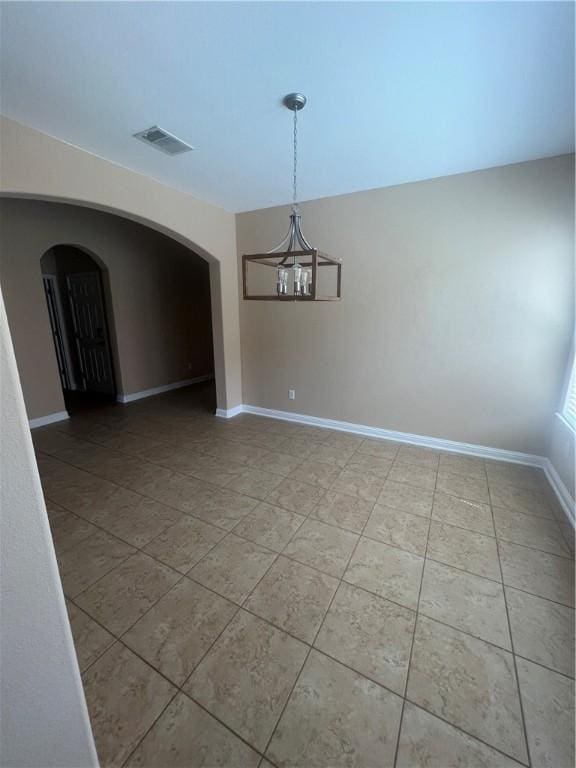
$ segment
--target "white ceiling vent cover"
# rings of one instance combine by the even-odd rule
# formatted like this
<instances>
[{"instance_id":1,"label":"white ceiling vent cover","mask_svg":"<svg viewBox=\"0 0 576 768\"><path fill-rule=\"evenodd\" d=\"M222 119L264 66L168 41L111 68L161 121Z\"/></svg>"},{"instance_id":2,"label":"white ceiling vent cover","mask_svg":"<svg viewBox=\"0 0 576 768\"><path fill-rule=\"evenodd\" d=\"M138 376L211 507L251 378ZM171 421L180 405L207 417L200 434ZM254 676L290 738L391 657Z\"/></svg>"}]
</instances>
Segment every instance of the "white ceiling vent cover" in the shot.
<instances>
[{"instance_id":1,"label":"white ceiling vent cover","mask_svg":"<svg viewBox=\"0 0 576 768\"><path fill-rule=\"evenodd\" d=\"M194 150L194 147L185 143L169 132L157 126L153 126L149 128L134 134L134 137L144 142L169 155L175 155Z\"/></svg>"}]
</instances>

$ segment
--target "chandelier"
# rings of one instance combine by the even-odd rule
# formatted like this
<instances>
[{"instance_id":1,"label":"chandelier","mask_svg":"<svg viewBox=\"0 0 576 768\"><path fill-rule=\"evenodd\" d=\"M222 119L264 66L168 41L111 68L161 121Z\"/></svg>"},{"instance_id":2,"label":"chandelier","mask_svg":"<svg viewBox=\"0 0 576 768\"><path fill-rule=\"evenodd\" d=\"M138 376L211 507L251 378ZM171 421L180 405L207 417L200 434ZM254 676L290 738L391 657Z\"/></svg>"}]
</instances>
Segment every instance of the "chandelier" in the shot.
<instances>
[{"instance_id":1,"label":"chandelier","mask_svg":"<svg viewBox=\"0 0 576 768\"><path fill-rule=\"evenodd\" d=\"M316 249L308 241L301 230L301 215L299 211L297 186L298 112L306 105L306 97L299 93L292 93L284 96L283 105L293 112L293 196L288 233L278 245L266 253L242 255L243 298L247 300L305 301L328 301L339 300L341 295L341 260L332 257Z\"/></svg>"}]
</instances>

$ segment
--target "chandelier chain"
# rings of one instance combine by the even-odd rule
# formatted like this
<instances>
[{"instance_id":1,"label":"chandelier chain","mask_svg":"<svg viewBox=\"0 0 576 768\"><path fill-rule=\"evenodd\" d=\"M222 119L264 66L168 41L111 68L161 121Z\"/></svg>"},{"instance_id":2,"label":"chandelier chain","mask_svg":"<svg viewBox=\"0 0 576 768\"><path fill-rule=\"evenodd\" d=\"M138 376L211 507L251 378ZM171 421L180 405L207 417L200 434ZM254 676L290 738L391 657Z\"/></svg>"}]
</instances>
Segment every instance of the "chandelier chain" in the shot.
<instances>
[{"instance_id":1,"label":"chandelier chain","mask_svg":"<svg viewBox=\"0 0 576 768\"><path fill-rule=\"evenodd\" d=\"M293 125L293 203L292 208L295 213L298 209L297 182L297 153L298 145L297 122L297 110L294 110Z\"/></svg>"}]
</instances>

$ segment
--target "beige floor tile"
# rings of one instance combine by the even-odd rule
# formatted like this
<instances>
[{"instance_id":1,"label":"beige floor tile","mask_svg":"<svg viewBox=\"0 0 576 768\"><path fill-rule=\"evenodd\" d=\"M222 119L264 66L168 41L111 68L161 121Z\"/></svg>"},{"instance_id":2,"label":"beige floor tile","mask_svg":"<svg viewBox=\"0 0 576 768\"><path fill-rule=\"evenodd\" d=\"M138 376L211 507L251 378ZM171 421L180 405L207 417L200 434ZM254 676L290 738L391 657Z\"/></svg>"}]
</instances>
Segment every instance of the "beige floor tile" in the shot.
<instances>
[{"instance_id":1,"label":"beige floor tile","mask_svg":"<svg viewBox=\"0 0 576 768\"><path fill-rule=\"evenodd\" d=\"M273 491L269 495L266 500L268 503L282 507L298 514L307 515L312 511L314 507L320 500L324 494L324 490L316 486L296 480L291 478L287 478Z\"/></svg>"},{"instance_id":2,"label":"beige floor tile","mask_svg":"<svg viewBox=\"0 0 576 768\"><path fill-rule=\"evenodd\" d=\"M496 580L501 581L501 575L496 542L494 538L447 524L434 521L431 522L428 544L427 556L432 559L464 570L477 575Z\"/></svg>"},{"instance_id":3,"label":"beige floor tile","mask_svg":"<svg viewBox=\"0 0 576 768\"><path fill-rule=\"evenodd\" d=\"M307 461L319 462L338 469L343 469L354 452L356 448L348 448L340 445L330 445L326 443L321 443L310 455Z\"/></svg>"},{"instance_id":4,"label":"beige floor tile","mask_svg":"<svg viewBox=\"0 0 576 768\"><path fill-rule=\"evenodd\" d=\"M79 663L88 679L95 669L100 676L89 697L97 701L97 742L105 764L134 766L299 768L380 768L394 761L397 692L403 693L414 615L420 594L420 620L437 629L416 646L408 684L416 678L438 716L407 701L397 768L512 768L519 759L517 703L498 553L504 565L508 613L519 664L524 658L537 664L524 681L533 767L564 768L565 696L560 681L574 674L573 563L568 555L573 534L541 470L244 414L232 420L214 419L208 386L204 403L184 389L126 406L106 407L35 434L39 467L66 588L121 628L135 621L122 637L123 650L110 633L74 603L68 605ZM195 702L168 684L182 685L200 675L205 701ZM242 739L263 750L281 716L273 742L280 750L262 759ZM314 638L320 647L308 657L314 673L297 679ZM155 593L157 568L178 580ZM432 550L424 568L424 542L430 525ZM149 550L154 562L131 547ZM46 454L59 453L75 466ZM490 503L495 505L497 540Z\"/></svg>"},{"instance_id":5,"label":"beige floor tile","mask_svg":"<svg viewBox=\"0 0 576 768\"><path fill-rule=\"evenodd\" d=\"M384 481L380 478L370 473L351 470L346 468L342 471L331 486L332 490L373 502L377 499L382 490Z\"/></svg>"},{"instance_id":6,"label":"beige floor tile","mask_svg":"<svg viewBox=\"0 0 576 768\"><path fill-rule=\"evenodd\" d=\"M414 464L436 470L438 466L440 454L436 450L424 447L409 445L401 445L396 458L398 462Z\"/></svg>"},{"instance_id":7,"label":"beige floor tile","mask_svg":"<svg viewBox=\"0 0 576 768\"><path fill-rule=\"evenodd\" d=\"M256 543L278 552L282 551L292 536L307 518L284 509L263 502L245 516L234 528L234 533Z\"/></svg>"},{"instance_id":8,"label":"beige floor tile","mask_svg":"<svg viewBox=\"0 0 576 768\"><path fill-rule=\"evenodd\" d=\"M486 480L485 462L482 458L444 453L440 455L439 467L439 471L443 473L446 472L483 480Z\"/></svg>"},{"instance_id":9,"label":"beige floor tile","mask_svg":"<svg viewBox=\"0 0 576 768\"><path fill-rule=\"evenodd\" d=\"M135 552L134 548L103 532L99 531L58 556L58 563L64 591L66 595L73 598L114 568Z\"/></svg>"},{"instance_id":10,"label":"beige floor tile","mask_svg":"<svg viewBox=\"0 0 576 768\"><path fill-rule=\"evenodd\" d=\"M372 474L384 481L387 477L392 465L392 460L366 454L355 452L346 465L346 469L353 471Z\"/></svg>"},{"instance_id":11,"label":"beige floor tile","mask_svg":"<svg viewBox=\"0 0 576 768\"><path fill-rule=\"evenodd\" d=\"M225 627L237 612L237 607L223 598L188 579L183 579L161 598L122 638L123 642L178 686L182 685Z\"/></svg>"},{"instance_id":12,"label":"beige floor tile","mask_svg":"<svg viewBox=\"0 0 576 768\"><path fill-rule=\"evenodd\" d=\"M250 465L257 469L286 477L298 467L302 464L303 456L294 456L288 453L277 451L269 451L267 455L250 462ZM279 437L270 433L267 437Z\"/></svg>"},{"instance_id":13,"label":"beige floor tile","mask_svg":"<svg viewBox=\"0 0 576 768\"><path fill-rule=\"evenodd\" d=\"M553 518L554 516L546 495L541 492L504 485L490 483L490 494L493 506L508 508L523 513L542 517Z\"/></svg>"},{"instance_id":14,"label":"beige floor tile","mask_svg":"<svg viewBox=\"0 0 576 768\"><path fill-rule=\"evenodd\" d=\"M313 511L312 516L326 523L350 530L356 533L361 533L375 503L346 494L328 490Z\"/></svg>"},{"instance_id":15,"label":"beige floor tile","mask_svg":"<svg viewBox=\"0 0 576 768\"><path fill-rule=\"evenodd\" d=\"M344 433L317 426L309 425L298 425L297 432L297 436L302 439L308 440L318 444L331 440L348 437ZM343 445L348 446L345 440ZM339 443L337 442L333 444L339 445Z\"/></svg>"},{"instance_id":16,"label":"beige floor tile","mask_svg":"<svg viewBox=\"0 0 576 768\"><path fill-rule=\"evenodd\" d=\"M574 608L574 563L571 559L557 556L506 542L500 542L499 547L503 575L505 584L525 591L569 606Z\"/></svg>"},{"instance_id":17,"label":"beige floor tile","mask_svg":"<svg viewBox=\"0 0 576 768\"><path fill-rule=\"evenodd\" d=\"M136 547L142 548L172 525L185 519L184 513L123 488L119 488L117 493L110 499L110 503L103 506L102 511L95 516L94 520L98 525L119 538Z\"/></svg>"},{"instance_id":18,"label":"beige floor tile","mask_svg":"<svg viewBox=\"0 0 576 768\"><path fill-rule=\"evenodd\" d=\"M533 516L507 509L495 507L493 511L496 535L500 539L530 547L554 554L569 556L569 551L561 532L556 522L552 520Z\"/></svg>"},{"instance_id":19,"label":"beige floor tile","mask_svg":"<svg viewBox=\"0 0 576 768\"><path fill-rule=\"evenodd\" d=\"M363 454L370 455L381 458L392 460L396 458L400 445L399 443L382 439L370 438L366 438L357 449L358 454Z\"/></svg>"},{"instance_id":20,"label":"beige floor tile","mask_svg":"<svg viewBox=\"0 0 576 768\"><path fill-rule=\"evenodd\" d=\"M490 484L494 483L502 485L509 485L530 490L541 490L547 485L545 477L541 469L534 467L522 466L522 465L486 460L486 467L487 474Z\"/></svg>"},{"instance_id":21,"label":"beige floor tile","mask_svg":"<svg viewBox=\"0 0 576 768\"><path fill-rule=\"evenodd\" d=\"M516 653L538 663L549 667L557 671L574 677L575 662L574 657L575 648L574 615L573 609L506 586L506 595L512 636Z\"/></svg>"},{"instance_id":22,"label":"beige floor tile","mask_svg":"<svg viewBox=\"0 0 576 768\"><path fill-rule=\"evenodd\" d=\"M393 465L388 475L388 480L398 482L432 491L434 490L436 482L436 470L428 467L415 464L403 463L396 460Z\"/></svg>"},{"instance_id":23,"label":"beige floor tile","mask_svg":"<svg viewBox=\"0 0 576 768\"><path fill-rule=\"evenodd\" d=\"M422 614L445 623L509 650L511 647L503 588L500 584L427 559L425 566L419 608Z\"/></svg>"},{"instance_id":24,"label":"beige floor tile","mask_svg":"<svg viewBox=\"0 0 576 768\"><path fill-rule=\"evenodd\" d=\"M99 625L89 616L71 602L66 602L77 657L80 670L82 672L101 656L104 651L114 643L115 639L109 632Z\"/></svg>"},{"instance_id":25,"label":"beige floor tile","mask_svg":"<svg viewBox=\"0 0 576 768\"><path fill-rule=\"evenodd\" d=\"M59 507L57 515L53 504L49 515L50 527L54 544L56 551L60 554L86 539L99 530L93 525L89 522ZM52 503L48 501L48 506Z\"/></svg>"},{"instance_id":26,"label":"beige floor tile","mask_svg":"<svg viewBox=\"0 0 576 768\"><path fill-rule=\"evenodd\" d=\"M489 505L466 499L461 499L441 493L435 492L432 513L433 519L491 536L495 536L492 513Z\"/></svg>"},{"instance_id":27,"label":"beige floor tile","mask_svg":"<svg viewBox=\"0 0 576 768\"><path fill-rule=\"evenodd\" d=\"M296 480L314 485L324 489L328 489L339 475L341 470L338 466L320 461L315 460L313 456L292 472L290 476Z\"/></svg>"},{"instance_id":28,"label":"beige floor tile","mask_svg":"<svg viewBox=\"0 0 576 768\"><path fill-rule=\"evenodd\" d=\"M227 483L227 488L234 491L259 500L264 500L282 481L282 476L258 469L248 468L239 476Z\"/></svg>"},{"instance_id":29,"label":"beige floor tile","mask_svg":"<svg viewBox=\"0 0 576 768\"><path fill-rule=\"evenodd\" d=\"M120 768L176 692L175 688L148 665L119 643L116 643L88 669L84 676L84 689L100 764L104 768Z\"/></svg>"},{"instance_id":30,"label":"beige floor tile","mask_svg":"<svg viewBox=\"0 0 576 768\"><path fill-rule=\"evenodd\" d=\"M224 460L230 460L239 462L247 465L252 464L261 459L265 458L269 453L266 449L246 443L239 443L231 441L226 441L226 445L221 447L217 454L218 457Z\"/></svg>"},{"instance_id":31,"label":"beige floor tile","mask_svg":"<svg viewBox=\"0 0 576 768\"><path fill-rule=\"evenodd\" d=\"M226 535L225 531L189 516L167 529L145 547L145 552L182 573L186 573Z\"/></svg>"},{"instance_id":32,"label":"beige floor tile","mask_svg":"<svg viewBox=\"0 0 576 768\"><path fill-rule=\"evenodd\" d=\"M516 678L512 654L480 640L426 618L418 616L407 691L408 699L518 760L527 762L527 758Z\"/></svg>"},{"instance_id":33,"label":"beige floor tile","mask_svg":"<svg viewBox=\"0 0 576 768\"><path fill-rule=\"evenodd\" d=\"M436 717L406 701L403 717L398 750L397 768L496 768L519 768L520 764Z\"/></svg>"},{"instance_id":34,"label":"beige floor tile","mask_svg":"<svg viewBox=\"0 0 576 768\"><path fill-rule=\"evenodd\" d=\"M414 610L417 606L424 559L411 553L362 537L356 549L344 576L344 580Z\"/></svg>"},{"instance_id":35,"label":"beige floor tile","mask_svg":"<svg viewBox=\"0 0 576 768\"><path fill-rule=\"evenodd\" d=\"M404 483L393 481L389 479L385 483L382 491L377 501L379 504L427 517L431 516L434 495L433 490L421 489Z\"/></svg>"},{"instance_id":36,"label":"beige floor tile","mask_svg":"<svg viewBox=\"0 0 576 768\"><path fill-rule=\"evenodd\" d=\"M287 442L288 438L278 434L268 431L260 431L255 433L249 438L249 442L254 445L273 451L282 451L282 445Z\"/></svg>"},{"instance_id":37,"label":"beige floor tile","mask_svg":"<svg viewBox=\"0 0 576 768\"><path fill-rule=\"evenodd\" d=\"M364 438L350 433L334 430L323 430L325 437L324 444L328 445L355 450L364 442Z\"/></svg>"},{"instance_id":38,"label":"beige floor tile","mask_svg":"<svg viewBox=\"0 0 576 768\"><path fill-rule=\"evenodd\" d=\"M435 490L463 499L489 504L490 500L487 481L484 479L479 479L466 476L459 474L439 471Z\"/></svg>"},{"instance_id":39,"label":"beige floor tile","mask_svg":"<svg viewBox=\"0 0 576 768\"><path fill-rule=\"evenodd\" d=\"M166 470L169 474L165 477L153 479L140 483L139 487L134 490L159 502L185 513L191 513L197 507L199 495L207 486L197 479Z\"/></svg>"},{"instance_id":40,"label":"beige floor tile","mask_svg":"<svg viewBox=\"0 0 576 768\"><path fill-rule=\"evenodd\" d=\"M331 605L315 643L315 647L367 677L404 696L416 614L412 611L349 584L342 583Z\"/></svg>"},{"instance_id":41,"label":"beige floor tile","mask_svg":"<svg viewBox=\"0 0 576 768\"><path fill-rule=\"evenodd\" d=\"M95 584L76 598L76 604L117 637L124 632L176 583L180 577L176 572L143 553L137 553L119 565Z\"/></svg>"},{"instance_id":42,"label":"beige floor tile","mask_svg":"<svg viewBox=\"0 0 576 768\"><path fill-rule=\"evenodd\" d=\"M103 502L117 492L118 486L94 475L70 468L74 474L53 480L47 481L43 478L42 483L46 498L60 505L69 511L90 521L96 511L100 509Z\"/></svg>"},{"instance_id":43,"label":"beige floor tile","mask_svg":"<svg viewBox=\"0 0 576 768\"><path fill-rule=\"evenodd\" d=\"M397 509L376 504L364 531L365 536L376 539L380 541L423 556L425 552L430 522L428 518L411 514Z\"/></svg>"},{"instance_id":44,"label":"beige floor tile","mask_svg":"<svg viewBox=\"0 0 576 768\"><path fill-rule=\"evenodd\" d=\"M238 537L231 533L217 545L208 555L189 572L189 577L234 602L239 603L243 602L266 572L277 556L274 552Z\"/></svg>"},{"instance_id":45,"label":"beige floor tile","mask_svg":"<svg viewBox=\"0 0 576 768\"><path fill-rule=\"evenodd\" d=\"M338 578L343 574L358 538L356 534L312 519L308 519L298 530L284 550L285 555L302 563L316 568Z\"/></svg>"},{"instance_id":46,"label":"beige floor tile","mask_svg":"<svg viewBox=\"0 0 576 768\"><path fill-rule=\"evenodd\" d=\"M300 436L302 428L301 425L284 421L277 421L271 419L269 427L266 431L281 435L289 439L294 438L303 440L306 438Z\"/></svg>"},{"instance_id":47,"label":"beige floor tile","mask_svg":"<svg viewBox=\"0 0 576 768\"><path fill-rule=\"evenodd\" d=\"M32 430L32 437L33 443L35 449L49 455L54 455L60 451L81 446L82 441L68 434L59 431L51 427Z\"/></svg>"},{"instance_id":48,"label":"beige floor tile","mask_svg":"<svg viewBox=\"0 0 576 768\"><path fill-rule=\"evenodd\" d=\"M192 514L208 523L230 531L246 514L257 506L259 502L257 499L240 494L226 488L209 488L197 496L197 502Z\"/></svg>"},{"instance_id":49,"label":"beige floor tile","mask_svg":"<svg viewBox=\"0 0 576 768\"><path fill-rule=\"evenodd\" d=\"M277 766L290 766L301 768L388 768L393 766L401 713L401 698L316 651L312 651L306 663L266 753Z\"/></svg>"},{"instance_id":50,"label":"beige floor tile","mask_svg":"<svg viewBox=\"0 0 576 768\"><path fill-rule=\"evenodd\" d=\"M308 643L313 641L338 585L338 581L332 577L287 558L280 556L266 574L245 603L246 608L291 634Z\"/></svg>"},{"instance_id":51,"label":"beige floor tile","mask_svg":"<svg viewBox=\"0 0 576 768\"><path fill-rule=\"evenodd\" d=\"M192 675L184 688L192 697L257 749L264 750L306 657L307 646L251 614L241 611L226 629Z\"/></svg>"},{"instance_id":52,"label":"beige floor tile","mask_svg":"<svg viewBox=\"0 0 576 768\"><path fill-rule=\"evenodd\" d=\"M300 459L304 459L310 456L316 448L316 444L312 442L302 439L288 436L282 446L282 452L284 453Z\"/></svg>"},{"instance_id":53,"label":"beige floor tile","mask_svg":"<svg viewBox=\"0 0 576 768\"><path fill-rule=\"evenodd\" d=\"M86 435L85 439L111 449L127 453L131 455L142 456L147 452L158 448L163 444L158 441L148 438L126 431L118 429L111 429L107 427L101 427L97 430L93 430Z\"/></svg>"},{"instance_id":54,"label":"beige floor tile","mask_svg":"<svg viewBox=\"0 0 576 768\"><path fill-rule=\"evenodd\" d=\"M200 480L219 486L223 486L237 478L246 471L246 465L241 463L230 460L223 461L212 456L198 453L190 463L189 468L182 467L179 471L183 472ZM176 462L173 469L178 469Z\"/></svg>"},{"instance_id":55,"label":"beige floor tile","mask_svg":"<svg viewBox=\"0 0 576 768\"><path fill-rule=\"evenodd\" d=\"M574 704L574 681L526 660L518 658L517 663L520 688L532 765L536 768L570 768L575 765L574 734L575 709Z\"/></svg>"},{"instance_id":56,"label":"beige floor tile","mask_svg":"<svg viewBox=\"0 0 576 768\"><path fill-rule=\"evenodd\" d=\"M180 768L256 768L259 764L260 756L183 693L179 693L167 708L137 748L126 764L126 768L157 768L161 767Z\"/></svg>"}]
</instances>

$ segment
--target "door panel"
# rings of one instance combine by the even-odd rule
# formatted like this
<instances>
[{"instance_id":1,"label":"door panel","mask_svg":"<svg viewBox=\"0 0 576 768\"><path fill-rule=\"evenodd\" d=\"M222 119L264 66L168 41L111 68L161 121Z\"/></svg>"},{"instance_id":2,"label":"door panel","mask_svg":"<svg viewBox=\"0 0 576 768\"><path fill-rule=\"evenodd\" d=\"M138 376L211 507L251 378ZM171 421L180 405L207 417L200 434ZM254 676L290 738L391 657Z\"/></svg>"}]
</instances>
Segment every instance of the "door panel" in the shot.
<instances>
[{"instance_id":1,"label":"door panel","mask_svg":"<svg viewBox=\"0 0 576 768\"><path fill-rule=\"evenodd\" d=\"M66 278L75 338L84 389L89 391L115 395L115 386L100 276L99 272L89 273L70 274Z\"/></svg>"},{"instance_id":2,"label":"door panel","mask_svg":"<svg viewBox=\"0 0 576 768\"><path fill-rule=\"evenodd\" d=\"M51 276L43 276L43 281L49 316L50 323L56 354L59 373L63 390L71 389L71 379L66 357L64 345L64 337L62 331L62 323L55 293L55 279Z\"/></svg>"}]
</instances>

